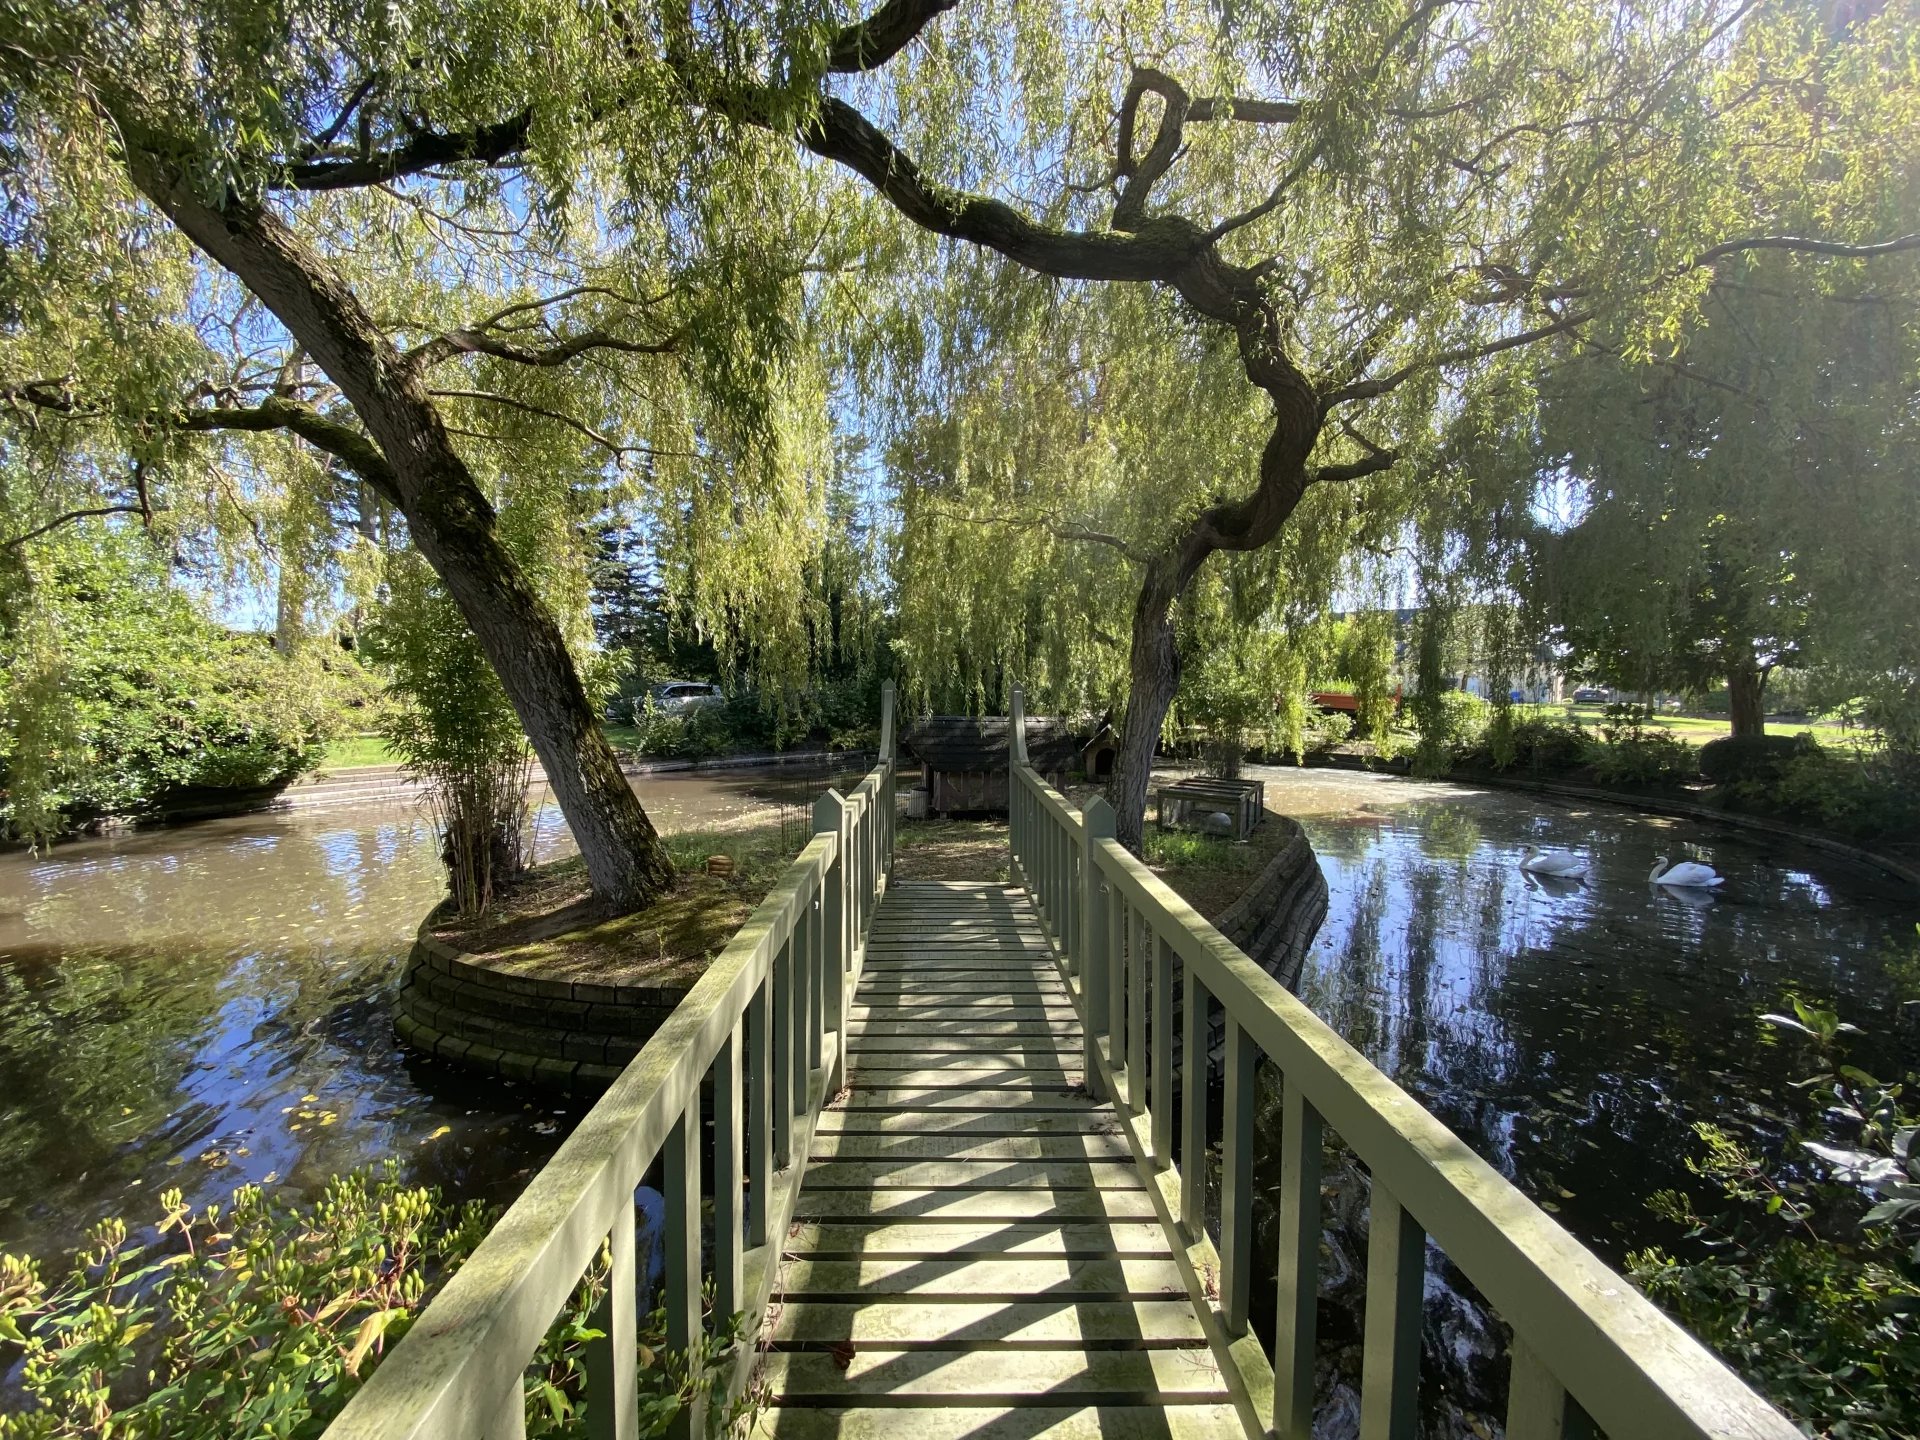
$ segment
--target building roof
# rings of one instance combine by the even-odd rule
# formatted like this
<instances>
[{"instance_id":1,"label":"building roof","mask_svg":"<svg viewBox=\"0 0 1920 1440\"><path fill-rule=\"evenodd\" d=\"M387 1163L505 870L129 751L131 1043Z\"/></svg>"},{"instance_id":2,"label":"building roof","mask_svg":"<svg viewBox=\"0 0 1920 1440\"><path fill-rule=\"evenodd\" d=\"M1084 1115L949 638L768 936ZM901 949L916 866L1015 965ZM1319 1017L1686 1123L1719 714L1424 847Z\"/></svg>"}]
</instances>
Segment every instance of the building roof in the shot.
<instances>
[{"instance_id":1,"label":"building roof","mask_svg":"<svg viewBox=\"0 0 1920 1440\"><path fill-rule=\"evenodd\" d=\"M1001 717L932 716L910 724L901 737L902 746L918 760L938 771L971 772L1005 768L1010 763L1008 719ZM1075 723L1058 717L1027 717L1026 735L1029 760L1037 770L1049 773L1073 768L1083 748L1106 728L1098 722Z\"/></svg>"}]
</instances>

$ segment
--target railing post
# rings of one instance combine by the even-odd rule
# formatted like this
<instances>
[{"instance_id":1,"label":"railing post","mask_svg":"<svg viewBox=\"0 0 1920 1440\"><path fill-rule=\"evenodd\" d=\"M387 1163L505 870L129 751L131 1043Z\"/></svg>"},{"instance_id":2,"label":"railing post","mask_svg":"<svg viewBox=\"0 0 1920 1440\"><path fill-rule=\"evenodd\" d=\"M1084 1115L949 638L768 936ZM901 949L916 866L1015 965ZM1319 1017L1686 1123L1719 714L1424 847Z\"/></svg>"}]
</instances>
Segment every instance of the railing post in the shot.
<instances>
[{"instance_id":1,"label":"railing post","mask_svg":"<svg viewBox=\"0 0 1920 1440\"><path fill-rule=\"evenodd\" d=\"M744 1310L743 1270L743 1155L742 1030L737 1022L722 1044L713 1066L714 1160L715 1310L722 1319Z\"/></svg>"},{"instance_id":2,"label":"railing post","mask_svg":"<svg viewBox=\"0 0 1920 1440\"><path fill-rule=\"evenodd\" d=\"M668 1349L687 1356L693 1377L700 1373L693 1365L695 1344L704 1334L702 1319L699 1114L697 1095L673 1127L665 1147L665 1276ZM705 1434L704 1404L698 1401L675 1414L669 1434L677 1440L692 1440Z\"/></svg>"},{"instance_id":3,"label":"railing post","mask_svg":"<svg viewBox=\"0 0 1920 1440\"><path fill-rule=\"evenodd\" d=\"M1424 1287L1425 1234L1376 1176L1372 1183L1363 1348L1361 1440L1413 1440L1418 1420L1417 1400Z\"/></svg>"},{"instance_id":4,"label":"railing post","mask_svg":"<svg viewBox=\"0 0 1920 1440\"><path fill-rule=\"evenodd\" d=\"M1111 805L1102 797L1094 797L1083 810L1080 903L1083 962L1080 968L1083 1010L1084 1068L1089 1094L1097 1101L1107 1098L1100 1092L1097 1039L1107 1033L1109 965L1106 900L1102 890L1102 874L1099 862L1099 841L1113 837L1115 825Z\"/></svg>"},{"instance_id":5,"label":"railing post","mask_svg":"<svg viewBox=\"0 0 1920 1440\"><path fill-rule=\"evenodd\" d=\"M1153 1163L1157 1170L1166 1170L1172 1166L1172 1060L1174 1052L1173 1027L1173 946L1166 938L1155 935L1149 944L1152 952L1151 1055L1149 1073L1150 1133Z\"/></svg>"},{"instance_id":6,"label":"railing post","mask_svg":"<svg viewBox=\"0 0 1920 1440\"><path fill-rule=\"evenodd\" d=\"M1208 993L1191 963L1183 966L1182 1126L1180 1172L1181 1188L1181 1218L1189 1243L1197 1243L1204 1233L1206 1202L1206 1123L1209 1068L1207 1019Z\"/></svg>"},{"instance_id":7,"label":"railing post","mask_svg":"<svg viewBox=\"0 0 1920 1440\"><path fill-rule=\"evenodd\" d=\"M1107 1031L1111 1066L1117 1072L1124 1069L1126 995L1125 972L1125 953L1130 940L1130 913L1117 882L1106 887L1107 909L1107 988L1108 1006ZM1122 1098L1114 1095L1116 1103Z\"/></svg>"},{"instance_id":8,"label":"railing post","mask_svg":"<svg viewBox=\"0 0 1920 1440\"><path fill-rule=\"evenodd\" d=\"M818 798L813 809L813 832L836 835L836 852L820 882L820 921L822 961L825 986L825 1025L838 1035L833 1073L828 1081L828 1094L838 1092L844 1077L848 1006L847 977L851 962L851 946L848 926L845 855L849 830L848 803L831 787Z\"/></svg>"},{"instance_id":9,"label":"railing post","mask_svg":"<svg viewBox=\"0 0 1920 1440\"><path fill-rule=\"evenodd\" d=\"M771 963L773 1051L773 1079L772 1083L774 1159L777 1167L783 1170L792 1164L792 1134L796 1105L792 1080L797 1068L794 1062L794 1042L795 980L791 936L776 949Z\"/></svg>"},{"instance_id":10,"label":"railing post","mask_svg":"<svg viewBox=\"0 0 1920 1440\"><path fill-rule=\"evenodd\" d=\"M1316 1319L1321 1221L1320 1193L1322 1122L1319 1113L1308 1103L1298 1085L1285 1080L1283 1099L1276 1346L1274 1365L1274 1426L1282 1440L1310 1440L1312 1425Z\"/></svg>"},{"instance_id":11,"label":"railing post","mask_svg":"<svg viewBox=\"0 0 1920 1440\"><path fill-rule=\"evenodd\" d=\"M602 1334L589 1342L586 1362L588 1427L591 1440L635 1440L639 1429L636 1391L637 1361L635 1227L634 1209L629 1196L627 1205L620 1206L610 1232L610 1266L606 1293L596 1307L591 1326Z\"/></svg>"},{"instance_id":12,"label":"railing post","mask_svg":"<svg viewBox=\"0 0 1920 1440\"><path fill-rule=\"evenodd\" d=\"M1230 1337L1247 1333L1253 1241L1252 1190L1252 1157L1254 1125L1255 1046L1228 1008L1225 1019L1224 1096L1220 1256L1222 1268L1220 1287L1223 1324Z\"/></svg>"},{"instance_id":13,"label":"railing post","mask_svg":"<svg viewBox=\"0 0 1920 1440\"><path fill-rule=\"evenodd\" d=\"M1569 1405L1567 1391L1517 1332L1511 1346L1512 1363L1505 1433L1515 1440L1564 1440Z\"/></svg>"},{"instance_id":14,"label":"railing post","mask_svg":"<svg viewBox=\"0 0 1920 1440\"><path fill-rule=\"evenodd\" d=\"M748 1094L751 1111L747 1121L749 1200L749 1244L757 1249L768 1243L772 1187L774 1143L772 1076L774 1072L772 1036L772 974L767 975L750 999L746 1011L746 1048Z\"/></svg>"},{"instance_id":15,"label":"railing post","mask_svg":"<svg viewBox=\"0 0 1920 1440\"><path fill-rule=\"evenodd\" d=\"M1146 1045L1149 977L1155 936L1150 919L1145 913L1128 908L1128 929L1126 1051L1126 1088L1128 1109L1136 1115L1148 1106Z\"/></svg>"}]
</instances>

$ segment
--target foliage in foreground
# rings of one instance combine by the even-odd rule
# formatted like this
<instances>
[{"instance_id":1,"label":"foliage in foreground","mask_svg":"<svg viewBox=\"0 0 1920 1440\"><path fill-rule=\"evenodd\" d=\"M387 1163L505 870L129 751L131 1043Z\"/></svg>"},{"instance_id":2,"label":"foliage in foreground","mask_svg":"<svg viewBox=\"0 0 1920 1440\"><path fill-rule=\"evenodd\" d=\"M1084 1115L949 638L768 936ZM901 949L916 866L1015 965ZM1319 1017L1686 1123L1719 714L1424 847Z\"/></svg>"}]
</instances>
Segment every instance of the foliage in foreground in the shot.
<instances>
[{"instance_id":1,"label":"foliage in foreground","mask_svg":"<svg viewBox=\"0 0 1920 1440\"><path fill-rule=\"evenodd\" d=\"M1812 1433L1841 1440L1897 1440L1920 1431L1920 1122L1900 1085L1884 1083L1840 1059L1842 1036L1858 1031L1828 1010L1794 999L1794 1014L1763 1018L1810 1038L1821 1067L1804 1081L1810 1119L1792 1137L1813 1167L1791 1160L1768 1165L1712 1123L1698 1124L1705 1153L1689 1167L1718 1185L1726 1201L1719 1213L1704 1217L1684 1194L1661 1191L1649 1204L1707 1247L1706 1257L1687 1261L1653 1248L1629 1257L1629 1274L1652 1297Z\"/></svg>"},{"instance_id":2,"label":"foliage in foreground","mask_svg":"<svg viewBox=\"0 0 1920 1440\"><path fill-rule=\"evenodd\" d=\"M0 826L28 839L51 839L71 826L105 816L139 817L223 792L248 792L284 783L317 763L330 722L328 659L317 646L282 656L260 637L231 634L172 581L147 538L103 529L61 532L37 543L0 618Z\"/></svg>"},{"instance_id":3,"label":"foliage in foreground","mask_svg":"<svg viewBox=\"0 0 1920 1440\"><path fill-rule=\"evenodd\" d=\"M450 1207L434 1189L402 1187L391 1161L382 1173L336 1176L312 1205L286 1205L252 1185L234 1191L231 1205L192 1212L174 1190L164 1194L156 1242L130 1244L127 1222L115 1217L97 1226L63 1278L49 1282L33 1260L0 1256L0 1368L18 1364L28 1409L0 1416L0 1440L57 1440L113 1436L136 1440L221 1440L239 1436L318 1437L409 1328L439 1285L475 1250L496 1216L477 1202ZM585 1278L544 1339L526 1373L527 1434L535 1438L586 1434L583 1357L606 1281L604 1263ZM661 1435L690 1400L712 1391L723 1358L739 1341L739 1316L699 1345L690 1379L688 1358L664 1351L665 1312L657 1311L640 1326L640 1434ZM713 1405L709 1421L717 1427L736 1419L737 1411Z\"/></svg>"}]
</instances>

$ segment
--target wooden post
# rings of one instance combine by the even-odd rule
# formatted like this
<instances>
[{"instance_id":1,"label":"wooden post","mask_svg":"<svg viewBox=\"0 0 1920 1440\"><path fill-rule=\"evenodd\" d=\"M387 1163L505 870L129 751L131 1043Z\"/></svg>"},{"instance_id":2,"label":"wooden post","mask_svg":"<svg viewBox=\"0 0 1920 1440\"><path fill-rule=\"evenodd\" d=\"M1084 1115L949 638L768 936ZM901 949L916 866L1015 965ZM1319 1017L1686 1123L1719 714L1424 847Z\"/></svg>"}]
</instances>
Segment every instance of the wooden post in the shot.
<instances>
[{"instance_id":1,"label":"wooden post","mask_svg":"<svg viewBox=\"0 0 1920 1440\"><path fill-rule=\"evenodd\" d=\"M1206 1116L1210 1062L1206 1021L1209 996L1193 965L1186 964L1183 972L1182 1123L1180 1172L1181 1188L1181 1220L1189 1243L1196 1243L1204 1234L1206 1206Z\"/></svg>"},{"instance_id":2,"label":"wooden post","mask_svg":"<svg viewBox=\"0 0 1920 1440\"><path fill-rule=\"evenodd\" d=\"M822 961L825 985L825 1025L839 1036L832 1076L828 1077L828 1093L836 1093L844 1081L844 1059L847 1042L848 991L847 978L851 963L851 946L848 931L845 854L849 829L848 803L831 787L817 799L813 812L814 833L833 833L837 838L835 855L821 878L819 893Z\"/></svg>"},{"instance_id":3,"label":"wooden post","mask_svg":"<svg viewBox=\"0 0 1920 1440\"><path fill-rule=\"evenodd\" d=\"M587 1371L588 1427L591 1440L634 1440L638 1433L636 1322L637 1297L635 1215L630 1195L619 1208L610 1231L611 1262L606 1291L594 1313L591 1326L602 1333L600 1338L588 1342Z\"/></svg>"},{"instance_id":4,"label":"wooden post","mask_svg":"<svg viewBox=\"0 0 1920 1440\"><path fill-rule=\"evenodd\" d=\"M737 1022L722 1044L713 1066L713 1100L715 1135L714 1156L715 1310L723 1320L744 1309L743 1269L743 1142L744 1114L741 1055L742 1029Z\"/></svg>"},{"instance_id":5,"label":"wooden post","mask_svg":"<svg viewBox=\"0 0 1920 1440\"><path fill-rule=\"evenodd\" d=\"M1126 1050L1126 1089L1128 1109L1137 1115L1148 1106L1146 1041L1149 980L1156 937L1149 916L1128 907L1128 943Z\"/></svg>"},{"instance_id":6,"label":"wooden post","mask_svg":"<svg viewBox=\"0 0 1920 1440\"><path fill-rule=\"evenodd\" d=\"M1372 1182L1362 1375L1361 1440L1414 1440L1418 1419L1417 1401L1424 1288L1425 1233L1376 1175Z\"/></svg>"},{"instance_id":7,"label":"wooden post","mask_svg":"<svg viewBox=\"0 0 1920 1440\"><path fill-rule=\"evenodd\" d=\"M772 978L769 973L750 998L746 1011L746 1056L750 1113L747 1124L750 1199L749 1222L749 1244L757 1249L769 1243L769 1208L772 1194L774 1166L772 1004Z\"/></svg>"},{"instance_id":8,"label":"wooden post","mask_svg":"<svg viewBox=\"0 0 1920 1440\"><path fill-rule=\"evenodd\" d=\"M1255 1047L1251 1038L1228 1010L1225 1021L1223 1152L1220 1255L1222 1267L1220 1282L1222 1321L1230 1337L1245 1335L1248 1325L1253 1239L1252 1192L1252 1157L1254 1126Z\"/></svg>"},{"instance_id":9,"label":"wooden post","mask_svg":"<svg viewBox=\"0 0 1920 1440\"><path fill-rule=\"evenodd\" d=\"M792 1164L792 1133L796 1104L792 1081L796 1070L793 1053L795 994L793 953L790 939L778 948L773 958L770 982L772 987L773 1073L772 1083L774 1162L783 1171Z\"/></svg>"},{"instance_id":10,"label":"wooden post","mask_svg":"<svg viewBox=\"0 0 1920 1440\"><path fill-rule=\"evenodd\" d=\"M664 1147L667 1345L670 1351L687 1353L690 1365L695 1344L703 1336L702 1309L699 1110L697 1093L688 1112L677 1120ZM676 1413L668 1434L677 1440L694 1440L705 1435L704 1403L697 1402Z\"/></svg>"},{"instance_id":11,"label":"wooden post","mask_svg":"<svg viewBox=\"0 0 1920 1440\"><path fill-rule=\"evenodd\" d=\"M1316 1317L1321 1221L1320 1195L1322 1120L1295 1083L1284 1083L1279 1230L1278 1289L1274 1375L1274 1427L1282 1440L1311 1440Z\"/></svg>"},{"instance_id":12,"label":"wooden post","mask_svg":"<svg viewBox=\"0 0 1920 1440\"><path fill-rule=\"evenodd\" d=\"M1151 1056L1149 1072L1149 1098L1150 1134L1154 1169L1164 1171L1172 1166L1172 1080L1174 1047L1173 1032L1173 947L1168 939L1155 935L1150 943L1152 968L1151 1035Z\"/></svg>"},{"instance_id":13,"label":"wooden post","mask_svg":"<svg viewBox=\"0 0 1920 1440\"><path fill-rule=\"evenodd\" d=\"M1085 1076L1090 1095L1098 1102L1106 1098L1100 1091L1097 1038L1108 1033L1109 1015L1110 947L1112 943L1107 924L1107 907L1099 861L1099 841L1113 837L1115 825L1113 809L1104 797L1094 797L1083 811L1083 856L1080 898L1084 963L1081 967Z\"/></svg>"},{"instance_id":14,"label":"wooden post","mask_svg":"<svg viewBox=\"0 0 1920 1440\"><path fill-rule=\"evenodd\" d=\"M1569 1399L1564 1388L1517 1332L1511 1346L1511 1374L1505 1433L1514 1440L1564 1440Z\"/></svg>"}]
</instances>

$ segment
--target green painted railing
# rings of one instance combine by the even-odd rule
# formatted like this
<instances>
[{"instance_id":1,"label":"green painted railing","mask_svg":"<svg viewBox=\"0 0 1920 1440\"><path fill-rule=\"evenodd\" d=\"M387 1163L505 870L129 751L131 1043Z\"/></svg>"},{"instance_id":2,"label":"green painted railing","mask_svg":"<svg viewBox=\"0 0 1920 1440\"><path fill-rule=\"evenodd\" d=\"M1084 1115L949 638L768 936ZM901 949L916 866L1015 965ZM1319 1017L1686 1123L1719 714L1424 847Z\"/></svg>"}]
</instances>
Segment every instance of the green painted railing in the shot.
<instances>
[{"instance_id":1,"label":"green painted railing","mask_svg":"<svg viewBox=\"0 0 1920 1440\"><path fill-rule=\"evenodd\" d=\"M1087 1084L1115 1101L1164 1220L1189 1244L1182 1261L1194 1303L1231 1359L1229 1379L1251 1432L1308 1440L1312 1416L1323 1128L1335 1130L1371 1173L1362 1388L1362 1440L1410 1440L1415 1431L1426 1242L1432 1238L1514 1331L1506 1434L1513 1440L1558 1440L1601 1432L1615 1440L1794 1440L1800 1431L1312 1013L1114 840L1112 809L1100 798L1079 813L1026 764L1023 705L1016 690L1012 709L1011 841L1016 864L1071 975L1087 1041ZM1255 1059L1263 1053L1283 1078L1276 1353L1269 1356L1247 1323L1252 1276ZM1183 986L1179 1040L1184 1077L1209 1072L1208 1007L1225 1012L1219 1244L1206 1226L1207 1086L1182 1085L1180 1155L1173 1151L1174 990Z\"/></svg>"},{"instance_id":2,"label":"green painted railing","mask_svg":"<svg viewBox=\"0 0 1920 1440\"><path fill-rule=\"evenodd\" d=\"M818 1112L839 1087L848 1002L864 956L863 941L891 865L895 829L893 686L884 687L879 761L847 798L829 790L814 808L814 836L758 909L325 1433L327 1440L515 1440L524 1434L523 1374L537 1346L603 1247L610 1243L612 1274L587 1362L589 1427L596 1440L627 1440L637 1434L635 1191L657 1157L665 1169L665 1298L670 1349L687 1352L702 1329L702 1284L711 1277L716 1315L764 1315ZM713 1255L703 1256L701 1216L701 1090L711 1076L714 1120ZM751 1343L715 1388L737 1395L754 1357ZM680 1431L704 1434L700 1415L682 1411Z\"/></svg>"}]
</instances>

